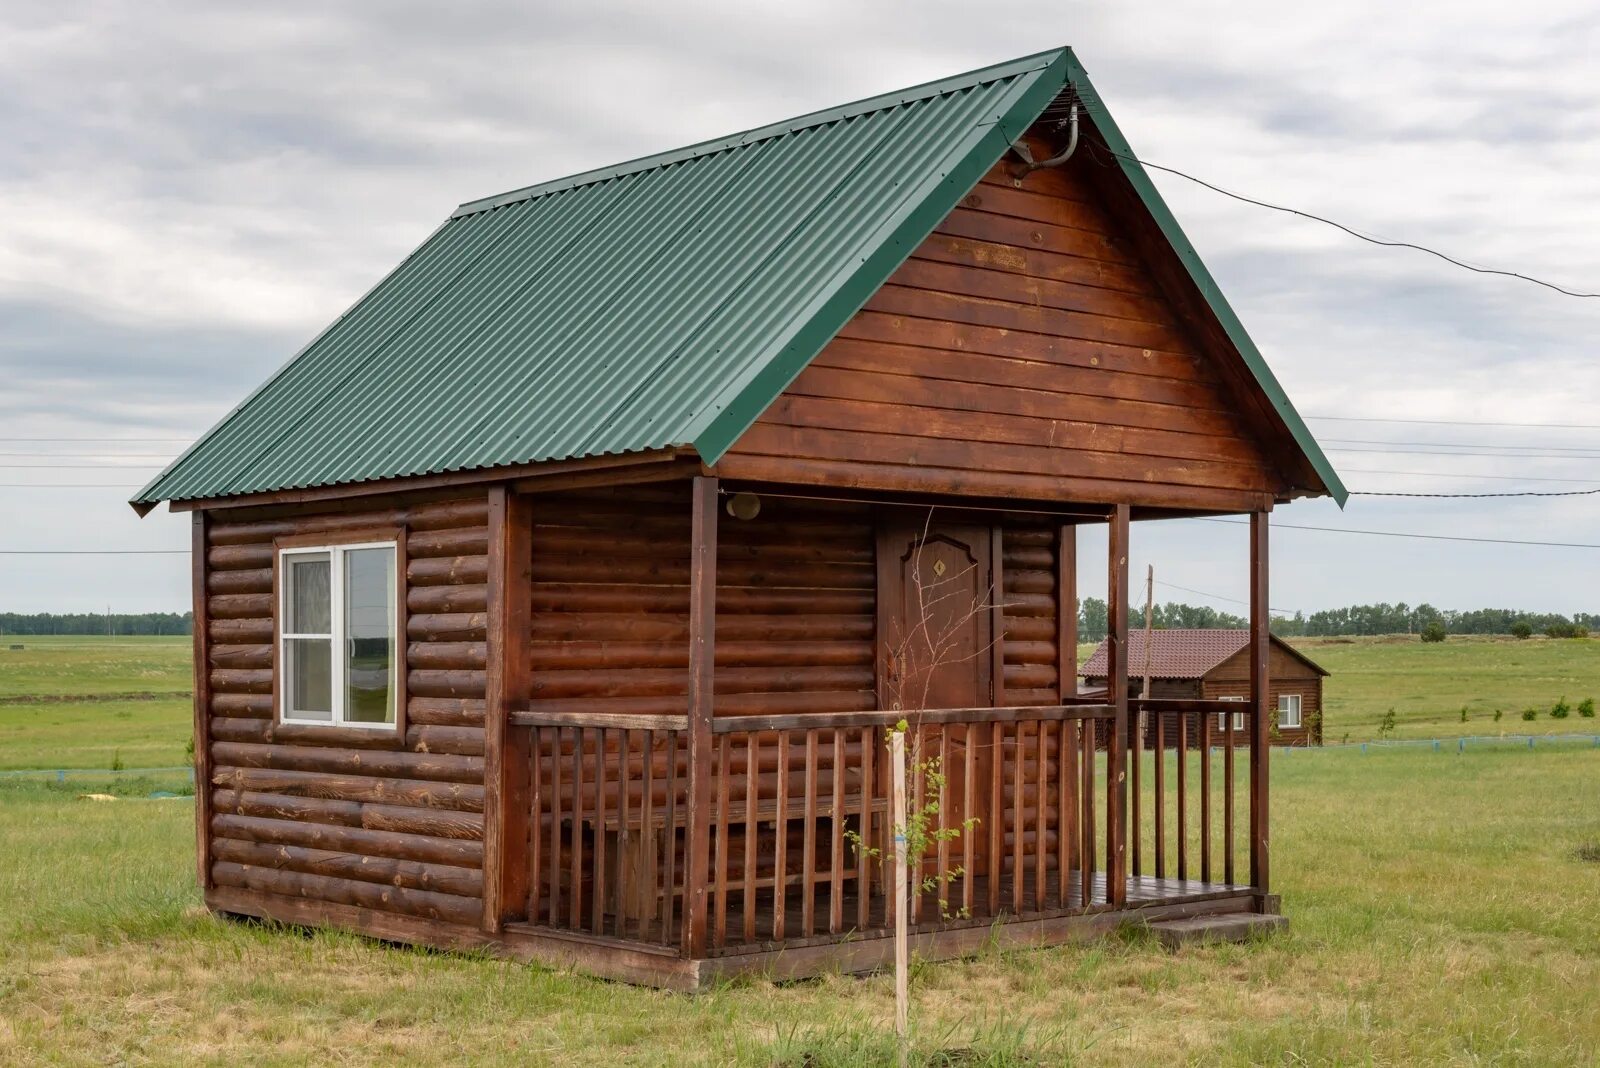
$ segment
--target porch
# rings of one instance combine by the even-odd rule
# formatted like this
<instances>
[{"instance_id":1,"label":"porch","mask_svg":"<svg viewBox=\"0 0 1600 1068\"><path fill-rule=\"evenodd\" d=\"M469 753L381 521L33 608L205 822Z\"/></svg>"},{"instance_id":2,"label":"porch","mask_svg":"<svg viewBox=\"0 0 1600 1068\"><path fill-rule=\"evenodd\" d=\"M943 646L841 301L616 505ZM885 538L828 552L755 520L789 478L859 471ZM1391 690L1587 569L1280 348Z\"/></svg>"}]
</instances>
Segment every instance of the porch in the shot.
<instances>
[{"instance_id":1,"label":"porch","mask_svg":"<svg viewBox=\"0 0 1600 1068\"><path fill-rule=\"evenodd\" d=\"M1266 879L1267 728L1261 701L1139 700L1126 692L1128 507L1103 509L1110 534L1107 587L1113 655L1123 660L1104 696L1076 694L1076 603L1072 526L1054 535L1050 591L1034 595L1049 618L1028 617L1031 600L992 597L967 644L979 655L941 666L934 690L976 702L992 692L997 707L941 707L899 711L879 686L878 711L813 709L788 693L782 712L714 705L719 502L714 478L695 481L688 595L688 684L686 698L625 698L635 710L545 699L507 702L499 800L503 838L490 849L503 854L489 903L508 951L634 981L691 990L717 976L753 972L795 977L833 970L866 971L890 960L895 919L887 858L892 852L887 731L905 720L910 769L908 808L926 819L929 845L912 863L908 922L914 951L927 958L962 955L988 944L1039 945L1102 934L1123 923L1275 910ZM983 563L972 571L993 590L1016 588L1000 567L1022 553L1001 550L998 527L946 525L953 560L977 542ZM904 539L890 519L879 529L877 594L881 661L886 608L905 596L883 569L903 557ZM1264 514L1252 521L1252 649L1266 650ZM1052 688L1006 689L998 680L1036 677L1014 659L1049 645ZM1054 630L1049 644L1028 638L1037 621ZM1260 695L1265 693L1264 655L1254 659Z\"/></svg>"}]
</instances>

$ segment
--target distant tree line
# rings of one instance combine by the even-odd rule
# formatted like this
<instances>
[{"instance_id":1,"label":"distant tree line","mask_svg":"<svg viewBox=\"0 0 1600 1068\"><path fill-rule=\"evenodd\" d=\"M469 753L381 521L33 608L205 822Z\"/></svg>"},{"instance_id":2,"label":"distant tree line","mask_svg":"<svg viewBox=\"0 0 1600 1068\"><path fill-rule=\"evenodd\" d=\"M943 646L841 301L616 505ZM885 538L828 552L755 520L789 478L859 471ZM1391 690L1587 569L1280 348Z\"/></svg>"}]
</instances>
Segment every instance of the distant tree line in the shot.
<instances>
[{"instance_id":1,"label":"distant tree line","mask_svg":"<svg viewBox=\"0 0 1600 1068\"><path fill-rule=\"evenodd\" d=\"M0 635L186 635L192 633L192 613L149 612L133 614L125 613L106 614L86 613L0 613Z\"/></svg>"},{"instance_id":2,"label":"distant tree line","mask_svg":"<svg viewBox=\"0 0 1600 1068\"><path fill-rule=\"evenodd\" d=\"M1281 636L1347 636L1438 633L1464 635L1515 635L1544 634L1555 637L1570 637L1600 631L1600 615L1581 612L1568 616L1557 613L1534 613L1508 609L1442 610L1427 604L1417 605L1379 603L1334 609L1271 619L1271 630ZM1178 603L1162 603L1153 607L1152 620L1155 629L1193 628L1210 629L1245 628L1248 624L1246 617L1212 608ZM1103 599L1087 598L1080 602L1079 631L1081 641L1101 641L1107 634L1107 603ZM1129 606L1130 627L1137 630L1144 626L1144 605L1140 602Z\"/></svg>"}]
</instances>

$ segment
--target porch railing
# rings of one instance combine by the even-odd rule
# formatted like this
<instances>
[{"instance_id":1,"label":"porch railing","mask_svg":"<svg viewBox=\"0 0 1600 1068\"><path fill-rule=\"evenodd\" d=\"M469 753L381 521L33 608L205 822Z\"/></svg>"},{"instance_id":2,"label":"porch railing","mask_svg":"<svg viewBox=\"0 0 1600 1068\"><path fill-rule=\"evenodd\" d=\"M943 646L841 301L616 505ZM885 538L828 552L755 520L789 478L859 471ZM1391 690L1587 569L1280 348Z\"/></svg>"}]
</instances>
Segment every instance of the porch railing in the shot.
<instances>
[{"instance_id":1,"label":"porch railing","mask_svg":"<svg viewBox=\"0 0 1600 1068\"><path fill-rule=\"evenodd\" d=\"M911 805L926 814L929 847L914 863L909 920L914 929L985 923L997 918L1109 907L1105 870L1108 840L1105 757L1096 744L1114 714L1113 706L1082 703L1068 706L722 717L711 721L710 851L705 872L691 871L687 863L690 767L687 717L515 712L512 726L531 731L528 921L540 927L670 945L683 944L684 903L705 888L708 952L800 945L883 931L893 922L884 857L891 854L886 729L904 718L910 726Z\"/></svg>"}]
</instances>

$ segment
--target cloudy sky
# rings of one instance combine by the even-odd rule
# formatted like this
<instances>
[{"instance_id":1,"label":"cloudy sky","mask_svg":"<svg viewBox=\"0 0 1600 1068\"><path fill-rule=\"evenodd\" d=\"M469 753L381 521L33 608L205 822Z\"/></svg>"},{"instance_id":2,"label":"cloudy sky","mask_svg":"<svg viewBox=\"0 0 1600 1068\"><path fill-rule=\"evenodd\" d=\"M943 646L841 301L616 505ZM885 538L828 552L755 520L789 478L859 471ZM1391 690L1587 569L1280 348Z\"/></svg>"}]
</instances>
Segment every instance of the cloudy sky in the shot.
<instances>
[{"instance_id":1,"label":"cloudy sky","mask_svg":"<svg viewBox=\"0 0 1600 1068\"><path fill-rule=\"evenodd\" d=\"M1219 5L1039 2L892 5L800 1L769 15L748 3L428 4L7 2L0 11L0 550L0 611L184 609L190 596L184 555L38 555L15 550L185 549L187 521L164 510L138 521L123 501L416 245L459 202L1063 44L1074 44L1137 152L1229 189L1330 216L1373 235L1428 244L1468 260L1600 291L1600 12L1590 3L1335 4L1288 14L1280 2ZM1460 270L1415 252L1371 247L1317 224L1260 210L1159 173L1156 182L1352 489L1463 492L1600 487L1600 430L1333 421L1329 416L1600 425L1600 303ZM1289 524L1526 540L1600 542L1600 497L1442 502L1355 497L1343 514L1326 502L1299 503L1276 514L1273 606L1294 611L1372 600L1600 611L1600 550L1434 542L1288 529ZM1192 521L1136 528L1134 567L1155 563L1165 599L1244 596L1244 529Z\"/></svg>"}]
</instances>

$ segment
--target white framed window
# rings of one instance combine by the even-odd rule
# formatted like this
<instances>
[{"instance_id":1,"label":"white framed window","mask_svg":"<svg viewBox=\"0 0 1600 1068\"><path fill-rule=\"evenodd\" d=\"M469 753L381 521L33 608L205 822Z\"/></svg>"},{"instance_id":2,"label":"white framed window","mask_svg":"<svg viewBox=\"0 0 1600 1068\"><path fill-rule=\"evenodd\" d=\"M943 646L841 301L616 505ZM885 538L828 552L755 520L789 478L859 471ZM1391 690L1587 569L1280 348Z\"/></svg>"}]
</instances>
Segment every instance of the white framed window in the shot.
<instances>
[{"instance_id":1,"label":"white framed window","mask_svg":"<svg viewBox=\"0 0 1600 1068\"><path fill-rule=\"evenodd\" d=\"M1280 729L1300 729L1302 725L1302 696L1298 694L1280 694L1278 701L1278 725Z\"/></svg>"},{"instance_id":2,"label":"white framed window","mask_svg":"<svg viewBox=\"0 0 1600 1068\"><path fill-rule=\"evenodd\" d=\"M345 544L288 547L279 549L279 717L282 723L389 729L395 728L398 686L396 541L379 541Z\"/></svg>"},{"instance_id":3,"label":"white framed window","mask_svg":"<svg viewBox=\"0 0 1600 1068\"><path fill-rule=\"evenodd\" d=\"M1236 732L1243 731L1245 726L1245 716L1243 711L1232 712L1233 728ZM1224 711L1217 714L1217 729L1224 732L1227 730L1229 713ZM1226 702L1243 703L1248 699L1243 696L1223 696L1218 699Z\"/></svg>"}]
</instances>

